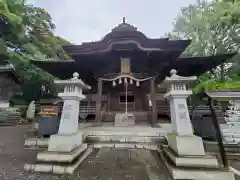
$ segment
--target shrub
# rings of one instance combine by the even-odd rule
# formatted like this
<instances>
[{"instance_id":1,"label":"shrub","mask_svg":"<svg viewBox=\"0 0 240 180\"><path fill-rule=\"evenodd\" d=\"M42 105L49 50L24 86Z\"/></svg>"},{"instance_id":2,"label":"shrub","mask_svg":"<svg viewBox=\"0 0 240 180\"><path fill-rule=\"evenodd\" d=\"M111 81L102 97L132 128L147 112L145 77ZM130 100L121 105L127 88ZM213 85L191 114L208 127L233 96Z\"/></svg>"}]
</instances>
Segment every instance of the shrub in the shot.
<instances>
[{"instance_id":1,"label":"shrub","mask_svg":"<svg viewBox=\"0 0 240 180\"><path fill-rule=\"evenodd\" d=\"M26 114L28 106L26 105L17 105L13 107L15 108L19 108L20 113L22 118L25 118L26 116Z\"/></svg>"}]
</instances>

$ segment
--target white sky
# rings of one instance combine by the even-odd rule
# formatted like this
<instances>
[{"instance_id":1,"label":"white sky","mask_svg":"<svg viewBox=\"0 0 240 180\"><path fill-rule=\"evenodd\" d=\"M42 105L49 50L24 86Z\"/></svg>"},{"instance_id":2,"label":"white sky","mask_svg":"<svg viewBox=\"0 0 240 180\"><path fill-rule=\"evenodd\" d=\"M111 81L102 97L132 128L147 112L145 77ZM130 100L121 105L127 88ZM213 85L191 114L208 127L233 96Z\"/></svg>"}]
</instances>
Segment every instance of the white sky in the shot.
<instances>
[{"instance_id":1,"label":"white sky","mask_svg":"<svg viewBox=\"0 0 240 180\"><path fill-rule=\"evenodd\" d=\"M126 17L127 22L137 27L142 32L149 37L153 38L162 36L166 33L172 31L172 23L180 11L180 8L196 2L196 0L122 0L116 1L118 0L28 0L29 3L43 8L47 10L52 15L54 23L56 24L56 34L76 44L80 44L83 42L93 41L101 39L106 34L111 31L113 27L122 22L122 17Z\"/></svg>"}]
</instances>

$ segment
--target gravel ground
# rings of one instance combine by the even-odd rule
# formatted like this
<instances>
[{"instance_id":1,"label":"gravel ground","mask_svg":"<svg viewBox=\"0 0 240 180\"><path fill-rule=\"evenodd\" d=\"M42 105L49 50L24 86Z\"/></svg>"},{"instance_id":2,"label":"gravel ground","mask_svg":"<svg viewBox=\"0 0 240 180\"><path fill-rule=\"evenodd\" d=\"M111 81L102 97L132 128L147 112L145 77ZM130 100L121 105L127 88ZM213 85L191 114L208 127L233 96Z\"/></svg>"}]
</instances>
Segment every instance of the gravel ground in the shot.
<instances>
[{"instance_id":1,"label":"gravel ground","mask_svg":"<svg viewBox=\"0 0 240 180\"><path fill-rule=\"evenodd\" d=\"M159 180L167 180L168 178L165 173L164 169L158 167L156 162L150 152L146 150L121 150L101 149L97 152L90 155L75 172L74 175L70 176L64 175L65 176L47 174L41 173L28 173L23 171L24 164L29 163L34 163L36 158L36 152L28 150L24 150L23 146L25 138L25 132L33 126L30 125L20 125L14 126L0 127L0 180L81 180L147 180L148 178L149 168L153 174L159 178ZM234 168L240 170L240 161L232 161L231 164ZM236 180L240 180L240 178L236 176Z\"/></svg>"},{"instance_id":2,"label":"gravel ground","mask_svg":"<svg viewBox=\"0 0 240 180\"><path fill-rule=\"evenodd\" d=\"M74 175L70 176L65 175L63 176L59 175L55 175L40 173L28 173L23 171L24 164L29 163L34 163L36 158L36 152L28 150L24 150L23 148L25 137L25 132L32 127L30 125L20 125L16 126L0 127L0 180L80 180L126 180L148 180L148 175L146 166L150 167L150 169L155 169L156 172L158 168L150 152L146 150L121 150L101 149L97 152L90 155L75 172ZM165 180L165 178L161 178L161 180Z\"/></svg>"}]
</instances>

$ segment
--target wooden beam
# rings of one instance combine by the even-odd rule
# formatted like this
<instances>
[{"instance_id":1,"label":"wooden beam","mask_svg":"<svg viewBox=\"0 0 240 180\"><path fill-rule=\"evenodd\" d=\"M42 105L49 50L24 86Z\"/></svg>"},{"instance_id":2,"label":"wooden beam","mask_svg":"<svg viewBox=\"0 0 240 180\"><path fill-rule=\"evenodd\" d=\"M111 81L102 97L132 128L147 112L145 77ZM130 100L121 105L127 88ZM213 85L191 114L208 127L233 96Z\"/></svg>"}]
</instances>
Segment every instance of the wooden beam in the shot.
<instances>
[{"instance_id":1,"label":"wooden beam","mask_svg":"<svg viewBox=\"0 0 240 180\"><path fill-rule=\"evenodd\" d=\"M155 125L157 122L157 113L156 102L156 98L155 83L155 78L154 76L151 80L150 78L150 89L151 93L152 109L152 125Z\"/></svg>"},{"instance_id":2,"label":"wooden beam","mask_svg":"<svg viewBox=\"0 0 240 180\"><path fill-rule=\"evenodd\" d=\"M96 115L95 119L96 123L100 124L101 122L101 109L102 95L103 81L100 79L98 79L98 91L97 95L96 108Z\"/></svg>"}]
</instances>

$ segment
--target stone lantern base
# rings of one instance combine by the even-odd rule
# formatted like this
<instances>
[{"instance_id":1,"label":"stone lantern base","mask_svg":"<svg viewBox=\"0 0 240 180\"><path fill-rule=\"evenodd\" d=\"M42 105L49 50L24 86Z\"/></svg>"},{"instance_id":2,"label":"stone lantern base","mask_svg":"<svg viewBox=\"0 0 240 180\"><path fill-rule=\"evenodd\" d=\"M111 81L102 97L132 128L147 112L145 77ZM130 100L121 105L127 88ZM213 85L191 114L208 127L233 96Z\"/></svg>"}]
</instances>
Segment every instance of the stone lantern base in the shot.
<instances>
[{"instance_id":1,"label":"stone lantern base","mask_svg":"<svg viewBox=\"0 0 240 180\"><path fill-rule=\"evenodd\" d=\"M51 135L50 137L48 151L51 152L67 152L67 153L72 151L78 147L82 144L83 136L84 135L80 132L77 133L68 135L60 134Z\"/></svg>"},{"instance_id":2,"label":"stone lantern base","mask_svg":"<svg viewBox=\"0 0 240 180\"><path fill-rule=\"evenodd\" d=\"M164 162L169 172L174 179L203 179L210 180L214 179L215 180L235 180L234 174L227 169L220 165L216 157L216 156L206 154L203 146L203 142L201 137L195 136L178 136L172 133L167 135L168 141L168 146L163 147L160 151L160 155Z\"/></svg>"},{"instance_id":3,"label":"stone lantern base","mask_svg":"<svg viewBox=\"0 0 240 180\"><path fill-rule=\"evenodd\" d=\"M92 153L93 149L94 148L89 148L88 149L87 144L83 144L78 147L70 152L66 153L67 152L53 152L47 151L38 153L37 156L37 164L27 164L23 167L25 171L36 172L50 173L57 174L73 174L76 168Z\"/></svg>"}]
</instances>

